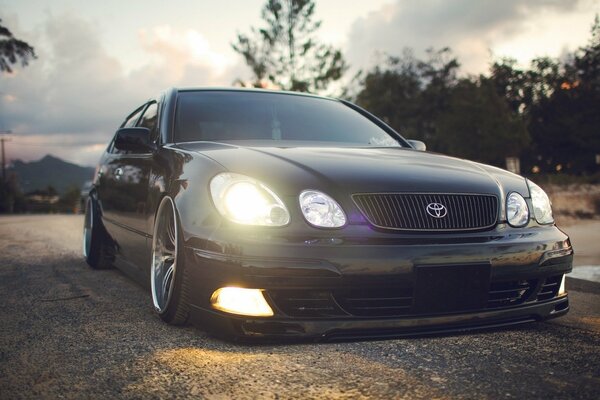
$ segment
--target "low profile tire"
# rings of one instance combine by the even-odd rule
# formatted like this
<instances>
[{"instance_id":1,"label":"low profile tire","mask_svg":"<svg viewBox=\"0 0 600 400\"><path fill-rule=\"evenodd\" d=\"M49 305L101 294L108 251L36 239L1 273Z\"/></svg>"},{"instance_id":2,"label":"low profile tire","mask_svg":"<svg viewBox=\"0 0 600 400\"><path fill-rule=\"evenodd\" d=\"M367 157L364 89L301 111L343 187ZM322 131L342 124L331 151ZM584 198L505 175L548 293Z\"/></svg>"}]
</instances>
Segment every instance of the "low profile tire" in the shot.
<instances>
[{"instance_id":1,"label":"low profile tire","mask_svg":"<svg viewBox=\"0 0 600 400\"><path fill-rule=\"evenodd\" d=\"M151 288L154 308L159 317L168 324L177 325L183 325L187 323L189 314L188 291L188 282L183 257L179 256L182 250L178 220L173 200L167 196L160 203L156 216L153 235L151 275Z\"/></svg>"},{"instance_id":2,"label":"low profile tire","mask_svg":"<svg viewBox=\"0 0 600 400\"><path fill-rule=\"evenodd\" d=\"M101 224L95 203L92 197L88 196L85 206L84 224L83 231L83 254L88 265L95 269L108 269L112 268L112 257L108 251L107 240L107 236Z\"/></svg>"}]
</instances>

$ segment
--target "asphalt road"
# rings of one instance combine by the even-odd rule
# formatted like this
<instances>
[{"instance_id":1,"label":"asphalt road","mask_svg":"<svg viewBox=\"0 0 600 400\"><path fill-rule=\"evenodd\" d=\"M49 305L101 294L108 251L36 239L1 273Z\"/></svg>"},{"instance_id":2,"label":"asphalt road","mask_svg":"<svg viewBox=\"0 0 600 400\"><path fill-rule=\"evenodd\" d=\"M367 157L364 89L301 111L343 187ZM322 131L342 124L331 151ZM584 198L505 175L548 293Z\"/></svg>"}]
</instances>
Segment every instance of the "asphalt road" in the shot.
<instances>
[{"instance_id":1,"label":"asphalt road","mask_svg":"<svg viewBox=\"0 0 600 400\"><path fill-rule=\"evenodd\" d=\"M557 399L578 398L597 399L600 392L600 293L570 291L572 311L567 316L556 320L489 332L394 340L328 344L238 345L214 339L195 327L179 328L164 325L152 313L150 294L117 270L93 271L86 266L80 254L81 216L26 216L0 218L0 399L32 398L296 398L478 398L532 398Z\"/></svg>"}]
</instances>

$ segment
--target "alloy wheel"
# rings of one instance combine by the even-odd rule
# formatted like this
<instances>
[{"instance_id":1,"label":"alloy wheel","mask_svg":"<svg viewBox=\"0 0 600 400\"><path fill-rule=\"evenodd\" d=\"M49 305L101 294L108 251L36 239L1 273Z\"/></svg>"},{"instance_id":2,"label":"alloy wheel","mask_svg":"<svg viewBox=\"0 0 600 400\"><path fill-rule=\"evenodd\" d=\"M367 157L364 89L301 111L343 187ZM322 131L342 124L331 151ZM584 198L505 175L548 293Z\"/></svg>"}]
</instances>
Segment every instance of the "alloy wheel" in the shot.
<instances>
[{"instance_id":1,"label":"alloy wheel","mask_svg":"<svg viewBox=\"0 0 600 400\"><path fill-rule=\"evenodd\" d=\"M88 197L86 202L84 222L83 235L83 254L85 258L89 257L92 240L93 224L94 219L93 210L92 200Z\"/></svg>"},{"instance_id":2,"label":"alloy wheel","mask_svg":"<svg viewBox=\"0 0 600 400\"><path fill-rule=\"evenodd\" d=\"M161 313L165 312L170 300L173 291L175 274L177 263L177 230L174 206L172 201L169 197L165 197L161 203L157 214L154 231L152 252L151 283L152 293L154 306L157 312Z\"/></svg>"}]
</instances>

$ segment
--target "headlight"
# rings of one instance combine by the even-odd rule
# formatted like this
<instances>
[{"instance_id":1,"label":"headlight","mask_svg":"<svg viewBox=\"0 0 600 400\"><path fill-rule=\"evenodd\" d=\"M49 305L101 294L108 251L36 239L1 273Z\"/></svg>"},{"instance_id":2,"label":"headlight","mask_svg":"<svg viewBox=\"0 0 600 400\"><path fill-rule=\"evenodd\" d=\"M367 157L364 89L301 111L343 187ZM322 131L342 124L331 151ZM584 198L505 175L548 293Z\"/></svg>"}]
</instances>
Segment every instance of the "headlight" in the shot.
<instances>
[{"instance_id":1,"label":"headlight","mask_svg":"<svg viewBox=\"0 0 600 400\"><path fill-rule=\"evenodd\" d=\"M514 227L521 227L525 226L528 222L529 218L529 210L526 202L524 198L519 193L513 192L508 195L506 203L507 220L510 225Z\"/></svg>"},{"instance_id":2,"label":"headlight","mask_svg":"<svg viewBox=\"0 0 600 400\"><path fill-rule=\"evenodd\" d=\"M550 199L544 191L544 190L534 183L528 180L527 182L529 187L531 197L533 206L533 211L536 221L540 224L550 224L554 222L552 212Z\"/></svg>"},{"instance_id":3,"label":"headlight","mask_svg":"<svg viewBox=\"0 0 600 400\"><path fill-rule=\"evenodd\" d=\"M284 204L276 194L260 182L244 175L232 173L222 173L215 176L210 183L210 190L213 201L218 211L224 216L234 222L249 225L274 226L282 226L289 223L290 215Z\"/></svg>"},{"instance_id":4,"label":"headlight","mask_svg":"<svg viewBox=\"0 0 600 400\"><path fill-rule=\"evenodd\" d=\"M305 218L310 224L318 227L333 228L341 227L346 224L346 216L338 203L329 196L319 191L306 190L301 193L299 197L300 205L303 214Z\"/></svg>"}]
</instances>

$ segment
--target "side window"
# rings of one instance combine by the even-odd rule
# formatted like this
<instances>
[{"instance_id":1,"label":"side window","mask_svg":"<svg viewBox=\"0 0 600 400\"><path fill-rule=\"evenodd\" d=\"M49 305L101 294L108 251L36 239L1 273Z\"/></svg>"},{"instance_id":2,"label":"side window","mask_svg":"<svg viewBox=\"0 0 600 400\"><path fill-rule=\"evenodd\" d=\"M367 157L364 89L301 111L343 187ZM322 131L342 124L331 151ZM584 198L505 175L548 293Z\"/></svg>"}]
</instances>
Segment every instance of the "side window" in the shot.
<instances>
[{"instance_id":1,"label":"side window","mask_svg":"<svg viewBox=\"0 0 600 400\"><path fill-rule=\"evenodd\" d=\"M140 116L146 107L146 103L140 107L128 116L125 121L121 124L120 128L131 127L135 126ZM119 150L114 147L114 143L116 135L112 140L107 151L111 153L122 154L126 153L120 150Z\"/></svg>"},{"instance_id":2,"label":"side window","mask_svg":"<svg viewBox=\"0 0 600 400\"><path fill-rule=\"evenodd\" d=\"M139 121L137 126L141 127L145 127L149 129L152 138L155 139L157 135L158 129L157 123L158 121L158 104L155 102L149 105L143 115Z\"/></svg>"},{"instance_id":3,"label":"side window","mask_svg":"<svg viewBox=\"0 0 600 400\"><path fill-rule=\"evenodd\" d=\"M136 110L133 114L130 115L122 125L121 127L126 127L126 128L130 127L134 127L139 118L139 117L144 109L145 105Z\"/></svg>"}]
</instances>

